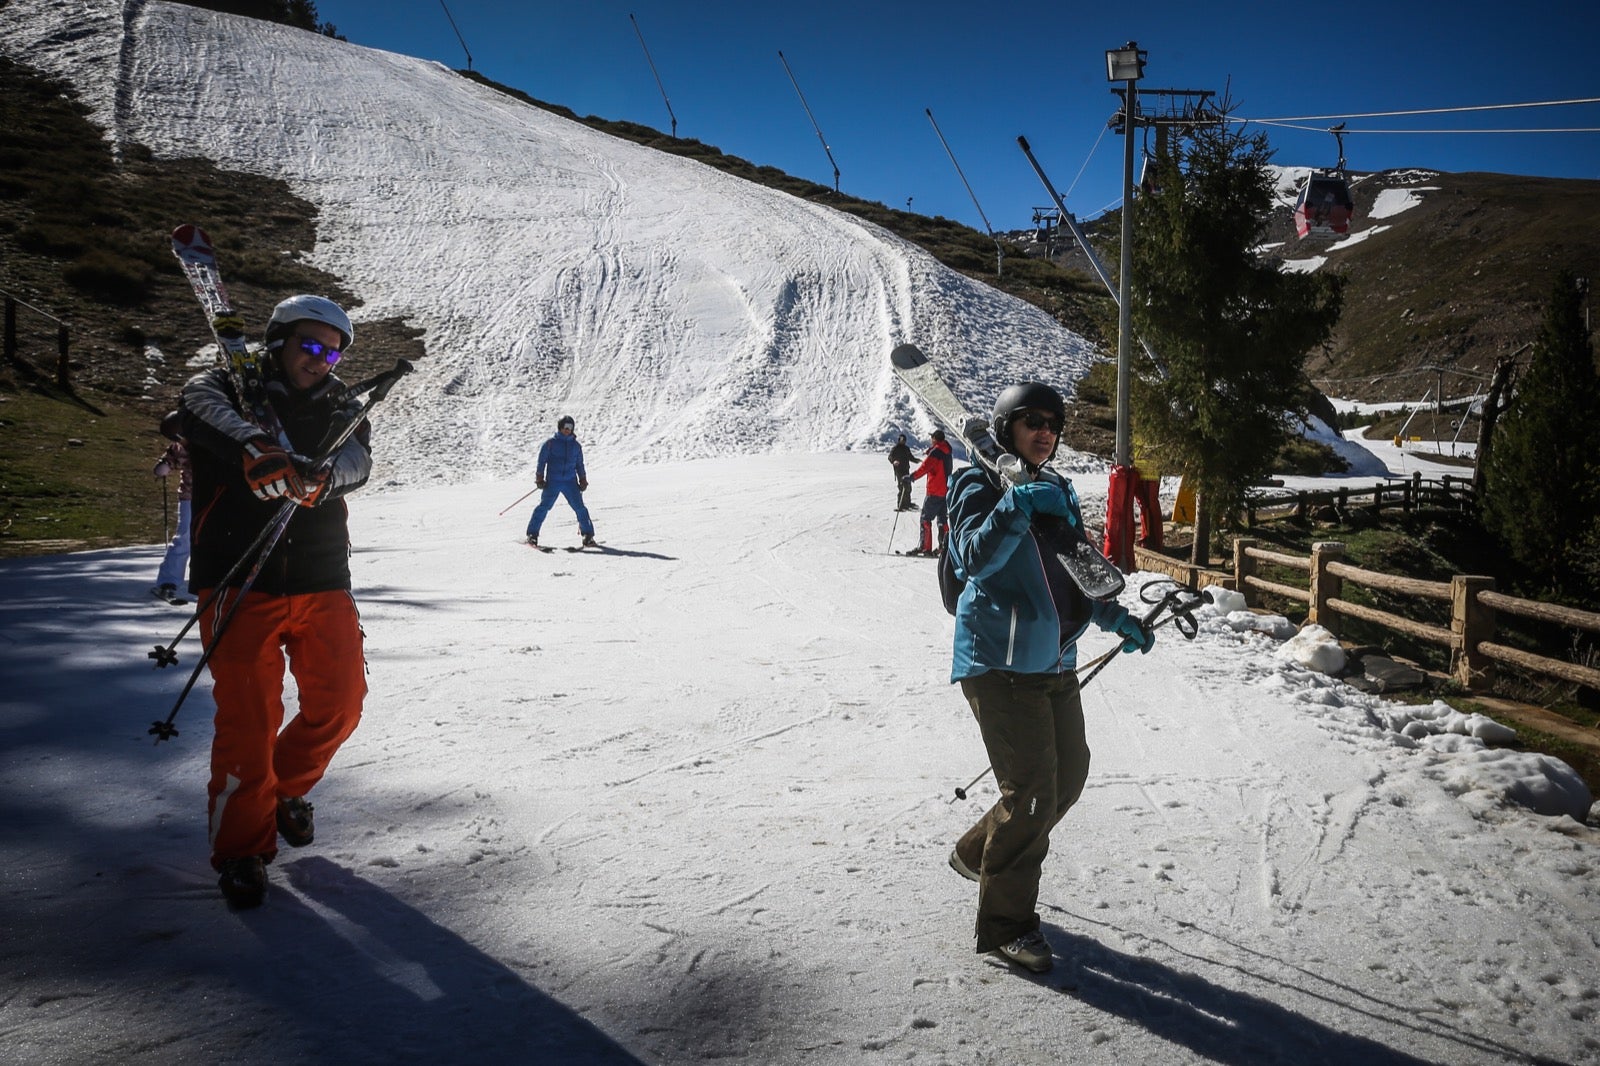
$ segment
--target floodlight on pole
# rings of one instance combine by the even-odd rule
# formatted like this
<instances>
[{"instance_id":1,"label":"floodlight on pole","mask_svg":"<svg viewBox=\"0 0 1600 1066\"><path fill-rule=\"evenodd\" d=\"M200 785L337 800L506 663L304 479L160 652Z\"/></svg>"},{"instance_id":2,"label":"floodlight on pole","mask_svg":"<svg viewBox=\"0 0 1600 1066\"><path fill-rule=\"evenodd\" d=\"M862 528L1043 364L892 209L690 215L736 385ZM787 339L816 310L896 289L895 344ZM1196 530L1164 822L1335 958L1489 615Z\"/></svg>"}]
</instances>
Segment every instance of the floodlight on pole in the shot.
<instances>
[{"instance_id":1,"label":"floodlight on pole","mask_svg":"<svg viewBox=\"0 0 1600 1066\"><path fill-rule=\"evenodd\" d=\"M1108 556L1121 570L1131 570L1134 564L1132 547L1133 483L1130 410L1131 394L1131 318L1130 285L1132 266L1135 133L1138 122L1138 96L1135 83L1143 76L1146 53L1130 41L1120 49L1106 50L1107 80L1124 83L1121 92L1123 100L1121 131L1124 137L1124 155L1120 261L1118 284L1119 324L1118 329L1116 426L1113 482L1108 491L1108 510L1105 542Z\"/></svg>"}]
</instances>

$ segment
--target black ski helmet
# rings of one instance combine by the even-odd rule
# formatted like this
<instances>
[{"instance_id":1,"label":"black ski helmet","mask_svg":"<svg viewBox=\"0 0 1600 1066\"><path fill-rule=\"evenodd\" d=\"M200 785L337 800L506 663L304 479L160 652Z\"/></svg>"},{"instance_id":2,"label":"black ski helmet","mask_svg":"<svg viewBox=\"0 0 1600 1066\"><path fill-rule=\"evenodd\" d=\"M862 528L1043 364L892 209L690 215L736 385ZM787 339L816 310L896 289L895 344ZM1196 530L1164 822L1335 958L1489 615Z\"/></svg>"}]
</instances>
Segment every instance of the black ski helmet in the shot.
<instances>
[{"instance_id":1,"label":"black ski helmet","mask_svg":"<svg viewBox=\"0 0 1600 1066\"><path fill-rule=\"evenodd\" d=\"M173 410L165 415L160 424L160 432L166 438L174 441L178 440L182 432L182 413L178 410Z\"/></svg>"},{"instance_id":2,"label":"black ski helmet","mask_svg":"<svg viewBox=\"0 0 1600 1066\"><path fill-rule=\"evenodd\" d=\"M569 415L564 415L559 418L557 425L558 431L563 428L567 427L571 427L575 430L575 421L573 417Z\"/></svg>"},{"instance_id":3,"label":"black ski helmet","mask_svg":"<svg viewBox=\"0 0 1600 1066\"><path fill-rule=\"evenodd\" d=\"M996 401L993 412L992 430L996 440L1004 449L1015 454L1015 447L1011 432L1011 423L1018 412L1027 409L1043 411L1065 422L1065 404L1060 394L1051 386L1035 381L1028 381L1011 386L1002 391ZM1055 446L1059 448L1059 434ZM1051 458L1056 454L1053 448Z\"/></svg>"}]
</instances>

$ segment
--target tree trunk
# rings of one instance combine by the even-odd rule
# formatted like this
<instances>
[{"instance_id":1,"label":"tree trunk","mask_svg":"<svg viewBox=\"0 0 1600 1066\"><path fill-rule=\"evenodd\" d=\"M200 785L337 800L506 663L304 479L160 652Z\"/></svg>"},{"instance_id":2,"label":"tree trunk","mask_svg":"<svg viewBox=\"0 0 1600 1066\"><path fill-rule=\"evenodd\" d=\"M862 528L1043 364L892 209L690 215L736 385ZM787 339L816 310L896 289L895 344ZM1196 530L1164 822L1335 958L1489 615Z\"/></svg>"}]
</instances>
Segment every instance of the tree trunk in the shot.
<instances>
[{"instance_id":1,"label":"tree trunk","mask_svg":"<svg viewBox=\"0 0 1600 1066\"><path fill-rule=\"evenodd\" d=\"M1197 490L1194 499L1194 529L1190 560L1190 564L1204 567L1209 564L1210 517L1205 494Z\"/></svg>"},{"instance_id":2,"label":"tree trunk","mask_svg":"<svg viewBox=\"0 0 1600 1066\"><path fill-rule=\"evenodd\" d=\"M1492 434L1501 408L1502 400L1509 389L1515 364L1515 356L1501 356L1497 361L1483 406L1472 480L1472 491L1475 499L1481 499L1484 489L1484 480L1492 445Z\"/></svg>"}]
</instances>

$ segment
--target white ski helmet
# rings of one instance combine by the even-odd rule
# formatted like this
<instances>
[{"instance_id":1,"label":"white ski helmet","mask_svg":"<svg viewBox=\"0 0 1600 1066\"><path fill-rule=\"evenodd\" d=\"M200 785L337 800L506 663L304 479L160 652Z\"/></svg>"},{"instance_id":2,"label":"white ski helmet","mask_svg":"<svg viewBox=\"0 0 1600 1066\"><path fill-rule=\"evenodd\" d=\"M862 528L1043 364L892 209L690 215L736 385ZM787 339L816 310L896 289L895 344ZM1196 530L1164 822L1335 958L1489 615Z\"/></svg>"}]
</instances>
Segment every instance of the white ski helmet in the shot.
<instances>
[{"instance_id":1,"label":"white ski helmet","mask_svg":"<svg viewBox=\"0 0 1600 1066\"><path fill-rule=\"evenodd\" d=\"M334 327L341 334L341 349L347 349L354 341L353 326L347 314L334 302L324 297L310 294L300 294L286 299L277 304L269 319L265 336L268 346L275 349L288 337L294 324L301 321L315 321Z\"/></svg>"}]
</instances>

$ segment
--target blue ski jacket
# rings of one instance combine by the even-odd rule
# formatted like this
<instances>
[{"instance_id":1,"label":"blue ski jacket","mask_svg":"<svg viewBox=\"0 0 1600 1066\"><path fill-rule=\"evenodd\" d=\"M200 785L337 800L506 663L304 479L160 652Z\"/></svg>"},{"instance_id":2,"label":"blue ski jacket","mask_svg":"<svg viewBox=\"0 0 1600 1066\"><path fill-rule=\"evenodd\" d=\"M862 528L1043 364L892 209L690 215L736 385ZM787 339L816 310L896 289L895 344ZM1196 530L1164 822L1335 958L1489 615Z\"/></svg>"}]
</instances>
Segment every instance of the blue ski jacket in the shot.
<instances>
[{"instance_id":1,"label":"blue ski jacket","mask_svg":"<svg viewBox=\"0 0 1600 1066\"><path fill-rule=\"evenodd\" d=\"M971 465L957 475L950 490L950 549L957 576L966 582L957 605L951 682L995 670L1044 674L1075 670L1077 659L1076 642L1091 621L1104 630L1113 631L1128 615L1116 601L1092 601L1076 589L1053 553L1039 543L1031 531L1029 515L1018 507L1011 489L1000 489L982 468ZM1068 480L1048 470L1041 475L1064 488L1076 523L1081 529L1082 519L1076 495Z\"/></svg>"},{"instance_id":2,"label":"blue ski jacket","mask_svg":"<svg viewBox=\"0 0 1600 1066\"><path fill-rule=\"evenodd\" d=\"M552 483L587 481L581 445L575 435L564 435L559 432L541 446L537 462L536 478Z\"/></svg>"}]
</instances>

